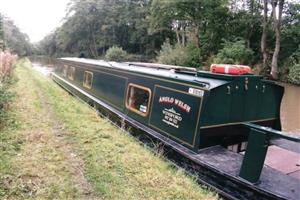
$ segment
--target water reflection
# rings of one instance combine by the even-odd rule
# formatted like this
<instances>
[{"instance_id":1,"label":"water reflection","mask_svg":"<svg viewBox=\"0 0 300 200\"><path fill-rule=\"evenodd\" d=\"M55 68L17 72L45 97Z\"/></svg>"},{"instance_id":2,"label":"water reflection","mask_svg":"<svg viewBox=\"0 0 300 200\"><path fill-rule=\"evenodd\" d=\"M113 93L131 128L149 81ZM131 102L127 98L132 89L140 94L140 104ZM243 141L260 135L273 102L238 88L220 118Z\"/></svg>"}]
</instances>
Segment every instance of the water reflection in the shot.
<instances>
[{"instance_id":1,"label":"water reflection","mask_svg":"<svg viewBox=\"0 0 300 200\"><path fill-rule=\"evenodd\" d=\"M282 129L288 133L291 134L295 134L300 135L300 87L288 84L283 84L284 88L285 86L285 91L283 99L281 106L281 115Z\"/></svg>"}]
</instances>

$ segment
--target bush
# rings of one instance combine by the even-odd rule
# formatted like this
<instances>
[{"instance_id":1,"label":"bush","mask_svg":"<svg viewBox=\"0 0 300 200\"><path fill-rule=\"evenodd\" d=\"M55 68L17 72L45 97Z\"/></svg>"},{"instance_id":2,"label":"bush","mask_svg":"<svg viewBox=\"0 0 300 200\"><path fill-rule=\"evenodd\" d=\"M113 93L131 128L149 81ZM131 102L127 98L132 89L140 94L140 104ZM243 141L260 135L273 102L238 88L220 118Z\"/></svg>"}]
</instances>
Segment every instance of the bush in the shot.
<instances>
[{"instance_id":1,"label":"bush","mask_svg":"<svg viewBox=\"0 0 300 200\"><path fill-rule=\"evenodd\" d=\"M14 93L9 90L10 86L15 82L15 79L11 76L6 76L5 79L4 77L0 83L0 131L6 123L5 123L9 117L9 116L7 113L11 100L14 96Z\"/></svg>"},{"instance_id":2,"label":"bush","mask_svg":"<svg viewBox=\"0 0 300 200\"><path fill-rule=\"evenodd\" d=\"M288 82L295 84L300 85L300 64L296 64L292 66L289 69L289 73L287 79L288 77Z\"/></svg>"},{"instance_id":3,"label":"bush","mask_svg":"<svg viewBox=\"0 0 300 200\"><path fill-rule=\"evenodd\" d=\"M0 87L0 124L2 124L2 121L5 119L6 115L6 111L8 108L9 103L12 98L14 95L13 93L9 91L9 88L12 82L12 78L11 77L7 77L6 79L1 82ZM0 128L1 130L1 126Z\"/></svg>"},{"instance_id":4,"label":"bush","mask_svg":"<svg viewBox=\"0 0 300 200\"><path fill-rule=\"evenodd\" d=\"M112 46L114 47L109 48L106 52L105 58L109 60L118 62L122 61L126 61L128 58L127 52L122 49L122 48L116 46Z\"/></svg>"},{"instance_id":5,"label":"bush","mask_svg":"<svg viewBox=\"0 0 300 200\"><path fill-rule=\"evenodd\" d=\"M220 50L216 56L213 61L216 63L236 64L249 64L252 62L253 54L254 52L250 49L246 47L245 42L244 40L237 40L233 42L228 41L224 41L224 47Z\"/></svg>"},{"instance_id":6,"label":"bush","mask_svg":"<svg viewBox=\"0 0 300 200\"><path fill-rule=\"evenodd\" d=\"M5 120L6 115L6 111L8 107L10 101L13 95L13 93L12 93L8 90L13 81L12 75L13 65L17 57L9 52L10 51L4 51L4 52L0 50L0 124L4 125L3 124L4 119Z\"/></svg>"},{"instance_id":7,"label":"bush","mask_svg":"<svg viewBox=\"0 0 300 200\"><path fill-rule=\"evenodd\" d=\"M173 65L182 65L182 66L186 63L184 62L186 59L186 53L184 52L184 48L177 44L178 45L173 46L167 41L168 42L164 42L158 55L157 60L159 63Z\"/></svg>"},{"instance_id":8,"label":"bush","mask_svg":"<svg viewBox=\"0 0 300 200\"><path fill-rule=\"evenodd\" d=\"M189 44L185 47L178 44L177 43L174 47L168 42L170 41L166 41L162 46L160 51L157 57L157 60L159 63L166 64L174 65L192 67L199 67L201 62L200 51L200 49L196 47L197 46L193 44Z\"/></svg>"},{"instance_id":9,"label":"bush","mask_svg":"<svg viewBox=\"0 0 300 200\"><path fill-rule=\"evenodd\" d=\"M298 48L288 59L288 60L285 65L288 67L288 74L287 78L288 82L295 84L300 85L300 44Z\"/></svg>"},{"instance_id":10,"label":"bush","mask_svg":"<svg viewBox=\"0 0 300 200\"><path fill-rule=\"evenodd\" d=\"M12 69L13 65L17 58L17 56L12 54L8 51L1 51L0 49L0 85L2 81L3 83L3 78L4 80L6 76L10 76L12 72Z\"/></svg>"},{"instance_id":11,"label":"bush","mask_svg":"<svg viewBox=\"0 0 300 200\"><path fill-rule=\"evenodd\" d=\"M185 49L186 49L187 57L186 61L184 62L186 62L186 66L191 67L195 67L199 68L201 65L202 60L201 53L200 49L195 45L195 44L191 43L187 45Z\"/></svg>"}]
</instances>

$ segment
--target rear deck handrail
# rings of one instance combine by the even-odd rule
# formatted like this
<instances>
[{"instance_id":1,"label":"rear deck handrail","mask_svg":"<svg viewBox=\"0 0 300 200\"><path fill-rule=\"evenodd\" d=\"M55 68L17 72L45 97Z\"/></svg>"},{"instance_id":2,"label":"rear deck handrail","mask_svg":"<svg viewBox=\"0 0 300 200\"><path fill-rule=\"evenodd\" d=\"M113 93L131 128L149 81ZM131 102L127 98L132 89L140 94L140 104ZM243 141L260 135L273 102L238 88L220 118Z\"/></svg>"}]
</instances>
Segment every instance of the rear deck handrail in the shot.
<instances>
[{"instance_id":1,"label":"rear deck handrail","mask_svg":"<svg viewBox=\"0 0 300 200\"><path fill-rule=\"evenodd\" d=\"M299 137L285 133L286 132L276 130L269 127L261 126L256 124L250 123L243 123L243 125L249 128L253 128L257 130L260 130L266 133L270 138L271 139L275 137L278 138L280 138L295 142L300 143L300 137Z\"/></svg>"}]
</instances>

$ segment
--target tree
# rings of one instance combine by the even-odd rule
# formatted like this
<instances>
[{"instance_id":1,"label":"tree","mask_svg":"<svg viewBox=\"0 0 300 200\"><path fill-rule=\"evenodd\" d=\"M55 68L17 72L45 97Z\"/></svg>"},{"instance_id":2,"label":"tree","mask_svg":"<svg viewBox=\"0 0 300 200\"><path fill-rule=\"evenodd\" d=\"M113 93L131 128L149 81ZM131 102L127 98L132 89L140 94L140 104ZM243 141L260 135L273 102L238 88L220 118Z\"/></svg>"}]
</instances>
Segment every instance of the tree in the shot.
<instances>
[{"instance_id":1,"label":"tree","mask_svg":"<svg viewBox=\"0 0 300 200\"><path fill-rule=\"evenodd\" d=\"M6 17L3 17L2 19L3 27L2 32L3 30L3 35L5 47L6 48L10 49L13 53L20 55L18 56L23 56L31 54L32 48L31 44L30 43L29 38L26 34L22 33L18 27L16 26L12 20Z\"/></svg>"},{"instance_id":2,"label":"tree","mask_svg":"<svg viewBox=\"0 0 300 200\"><path fill-rule=\"evenodd\" d=\"M252 59L253 55L253 51L249 48L247 47L246 42L245 40L240 39L233 42L228 41L224 41L224 47L221 49L219 51L214 60L214 62L219 63L238 64L251 64Z\"/></svg>"},{"instance_id":3,"label":"tree","mask_svg":"<svg viewBox=\"0 0 300 200\"><path fill-rule=\"evenodd\" d=\"M272 78L277 79L278 79L278 57L280 49L281 39L281 26L282 14L284 2L284 0L272 0L272 12L273 24L275 31L276 39L275 48L272 59L271 72ZM278 6L278 17L277 14L276 7Z\"/></svg>"},{"instance_id":4,"label":"tree","mask_svg":"<svg viewBox=\"0 0 300 200\"><path fill-rule=\"evenodd\" d=\"M279 60L283 61L287 59L293 54L297 51L300 43L300 3L296 4L296 3L287 2L285 5L284 10L282 21L281 32L281 49L284 49L284 51L281 51L279 57L280 55Z\"/></svg>"},{"instance_id":5,"label":"tree","mask_svg":"<svg viewBox=\"0 0 300 200\"><path fill-rule=\"evenodd\" d=\"M3 49L4 49L4 37L3 22L3 18L0 12L0 50Z\"/></svg>"},{"instance_id":6,"label":"tree","mask_svg":"<svg viewBox=\"0 0 300 200\"><path fill-rule=\"evenodd\" d=\"M106 50L113 46L119 46L130 53L147 54L153 54L161 45L165 38L162 34L152 34L148 32L148 11L149 0L130 0L126 1L122 0L72 0L66 18L65 23L54 32L52 37L48 37L46 41L41 41L40 46L52 43L56 48L56 55L67 54L79 54L79 52L85 52L88 57L96 58L105 54ZM52 38L54 41L50 42L48 38Z\"/></svg>"},{"instance_id":7,"label":"tree","mask_svg":"<svg viewBox=\"0 0 300 200\"><path fill-rule=\"evenodd\" d=\"M187 0L177 1L167 1L153 0L150 8L151 12L151 28L158 30L170 28L174 30L176 34L177 43L184 46L188 43L186 40L189 34L189 39L196 44L199 49L201 46L201 34L205 34L208 28L216 22L217 18L221 12L225 17L227 10L226 5L224 0L203 0L191 1Z\"/></svg>"},{"instance_id":8,"label":"tree","mask_svg":"<svg viewBox=\"0 0 300 200\"><path fill-rule=\"evenodd\" d=\"M62 26L47 36L38 45L39 53L55 56L77 56L83 53L88 57L95 58L104 57L107 50L114 46L118 46L130 54L139 54L137 55L129 55L129 59L139 59L145 61L152 61L160 57L166 60L172 57L171 62L188 66L199 66L210 63L216 58L222 58L223 62L246 63L258 66L262 64L264 69L271 69L274 78L284 71L282 67L286 65L286 61L297 49L300 42L300 4L294 1L274 0L182 0L175 1L165 0L71 0L68 13ZM241 49L246 52L248 56L241 56L236 49ZM161 46L168 38L170 47ZM225 41L233 46L225 46ZM288 69L286 69L284 73L288 73Z\"/></svg>"},{"instance_id":9,"label":"tree","mask_svg":"<svg viewBox=\"0 0 300 200\"><path fill-rule=\"evenodd\" d=\"M268 15L267 17L268 11L268 0L263 0L263 15L262 28L261 45L261 50L263 58L263 68L266 69L267 67L267 63L268 57L266 43L267 35L267 31Z\"/></svg>"}]
</instances>

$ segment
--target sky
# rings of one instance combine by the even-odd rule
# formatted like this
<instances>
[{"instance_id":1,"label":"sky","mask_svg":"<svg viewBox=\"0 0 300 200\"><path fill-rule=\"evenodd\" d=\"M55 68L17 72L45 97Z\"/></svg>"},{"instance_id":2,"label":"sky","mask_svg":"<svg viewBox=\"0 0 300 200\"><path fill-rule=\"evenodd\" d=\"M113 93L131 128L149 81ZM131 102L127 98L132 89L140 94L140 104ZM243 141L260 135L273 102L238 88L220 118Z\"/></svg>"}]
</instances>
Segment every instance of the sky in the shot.
<instances>
[{"instance_id":1,"label":"sky","mask_svg":"<svg viewBox=\"0 0 300 200\"><path fill-rule=\"evenodd\" d=\"M43 38L57 27L59 27L62 23L62 21L66 14L66 10L69 0L0 0L0 13L1 13L13 20L23 33L26 33L29 37L31 42L37 42Z\"/></svg>"}]
</instances>

